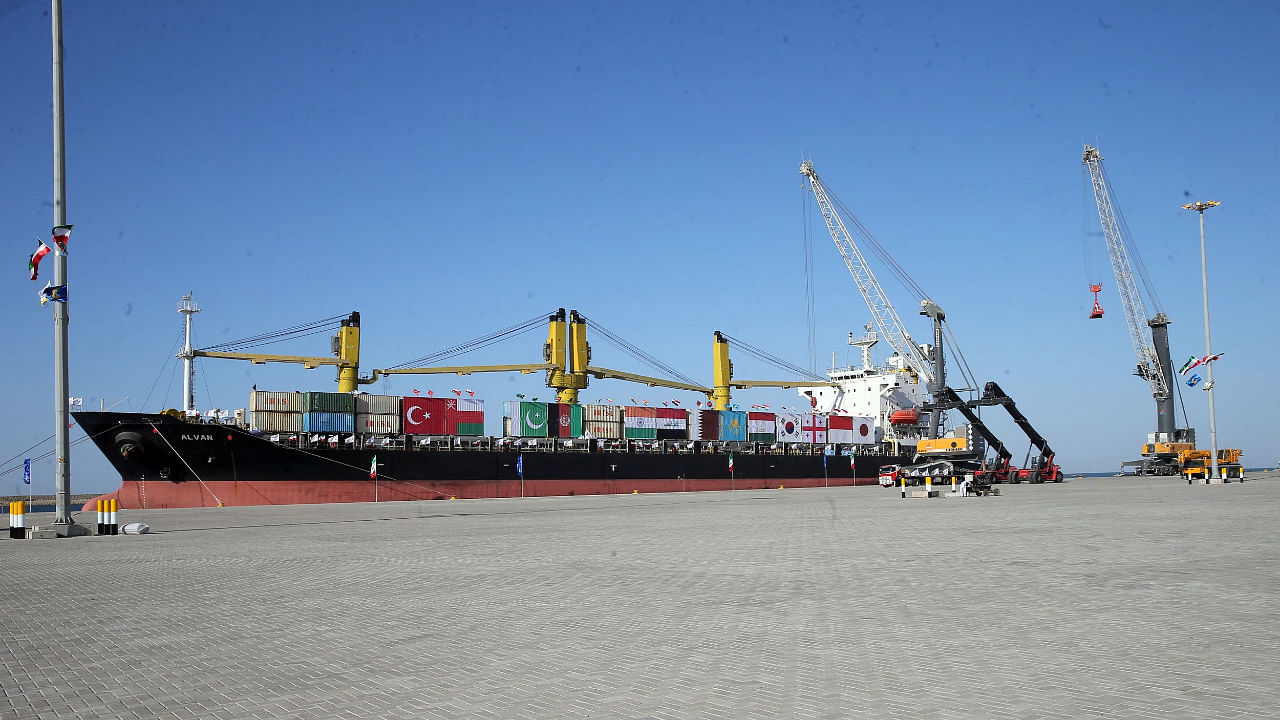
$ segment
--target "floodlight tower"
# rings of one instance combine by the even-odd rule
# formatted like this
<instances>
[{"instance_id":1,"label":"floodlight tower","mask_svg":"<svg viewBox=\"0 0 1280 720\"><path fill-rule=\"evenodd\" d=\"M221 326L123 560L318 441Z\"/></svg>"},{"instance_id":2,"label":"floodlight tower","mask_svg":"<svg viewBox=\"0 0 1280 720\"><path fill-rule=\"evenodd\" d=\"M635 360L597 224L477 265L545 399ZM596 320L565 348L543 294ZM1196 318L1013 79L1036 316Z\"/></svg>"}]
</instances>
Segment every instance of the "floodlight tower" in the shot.
<instances>
[{"instance_id":1,"label":"floodlight tower","mask_svg":"<svg viewBox=\"0 0 1280 720\"><path fill-rule=\"evenodd\" d=\"M1205 355L1207 359L1212 356L1210 326L1209 306L1207 284L1207 266L1205 245L1204 210L1221 205L1219 201L1209 200L1186 204L1182 208L1197 211L1199 215L1200 239L1205 337ZM1218 463L1218 452L1216 440L1216 428L1214 394L1213 361L1207 361L1206 366L1207 380L1206 389L1208 393L1209 419L1211 446L1211 477L1217 477L1219 472Z\"/></svg>"}]
</instances>

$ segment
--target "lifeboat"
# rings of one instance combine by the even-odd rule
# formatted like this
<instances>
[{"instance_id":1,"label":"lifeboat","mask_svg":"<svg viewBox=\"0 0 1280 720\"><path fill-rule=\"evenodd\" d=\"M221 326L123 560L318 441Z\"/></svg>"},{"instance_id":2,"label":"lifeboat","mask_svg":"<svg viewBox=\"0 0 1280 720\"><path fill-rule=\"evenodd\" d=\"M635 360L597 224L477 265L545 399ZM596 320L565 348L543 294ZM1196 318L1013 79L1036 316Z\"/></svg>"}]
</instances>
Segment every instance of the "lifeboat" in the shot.
<instances>
[{"instance_id":1,"label":"lifeboat","mask_svg":"<svg viewBox=\"0 0 1280 720\"><path fill-rule=\"evenodd\" d=\"M896 411L892 413L889 419L891 424L913 425L917 423L919 418L917 410L914 408Z\"/></svg>"}]
</instances>

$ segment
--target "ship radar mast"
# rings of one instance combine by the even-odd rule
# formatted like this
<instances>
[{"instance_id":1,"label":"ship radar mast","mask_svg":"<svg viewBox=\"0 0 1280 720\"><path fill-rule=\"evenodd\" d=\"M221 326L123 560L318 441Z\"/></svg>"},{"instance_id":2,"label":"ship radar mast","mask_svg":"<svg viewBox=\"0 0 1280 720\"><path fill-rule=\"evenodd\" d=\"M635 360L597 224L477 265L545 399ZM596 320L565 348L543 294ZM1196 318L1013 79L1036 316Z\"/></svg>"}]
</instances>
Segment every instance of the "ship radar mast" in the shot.
<instances>
[{"instance_id":1,"label":"ship radar mast","mask_svg":"<svg viewBox=\"0 0 1280 720\"><path fill-rule=\"evenodd\" d=\"M184 346L178 357L182 359L184 364L183 389L183 413L188 416L195 412L194 394L194 351L192 345L192 315L201 311L193 300L193 294L189 292L181 298L177 311L183 314L185 323Z\"/></svg>"},{"instance_id":2,"label":"ship radar mast","mask_svg":"<svg viewBox=\"0 0 1280 720\"><path fill-rule=\"evenodd\" d=\"M862 370L867 371L874 369L871 353L871 348L880 341L872 323L868 322L864 326L866 334L856 339L851 331L849 334L848 344L859 348L861 355Z\"/></svg>"}]
</instances>

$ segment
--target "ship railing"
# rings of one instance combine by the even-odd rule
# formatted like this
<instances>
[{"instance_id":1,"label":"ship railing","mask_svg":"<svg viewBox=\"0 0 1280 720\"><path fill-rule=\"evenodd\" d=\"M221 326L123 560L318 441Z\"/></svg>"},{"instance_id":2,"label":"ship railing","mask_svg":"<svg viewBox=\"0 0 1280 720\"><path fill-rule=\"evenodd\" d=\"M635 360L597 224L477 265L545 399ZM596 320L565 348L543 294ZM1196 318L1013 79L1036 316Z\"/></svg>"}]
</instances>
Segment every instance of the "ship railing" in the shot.
<instances>
[{"instance_id":1,"label":"ship railing","mask_svg":"<svg viewBox=\"0 0 1280 720\"><path fill-rule=\"evenodd\" d=\"M623 453L629 452L629 441L618 439L606 439L599 441L598 447L602 452Z\"/></svg>"},{"instance_id":2,"label":"ship railing","mask_svg":"<svg viewBox=\"0 0 1280 720\"><path fill-rule=\"evenodd\" d=\"M663 441L653 440L633 440L629 442L633 453L660 453L664 452Z\"/></svg>"},{"instance_id":3,"label":"ship railing","mask_svg":"<svg viewBox=\"0 0 1280 720\"><path fill-rule=\"evenodd\" d=\"M561 439L556 451L565 452L578 452L585 453L591 451L593 441L589 439Z\"/></svg>"},{"instance_id":4,"label":"ship railing","mask_svg":"<svg viewBox=\"0 0 1280 720\"><path fill-rule=\"evenodd\" d=\"M675 452L678 454L695 454L699 452L699 445L698 441L686 440L675 441Z\"/></svg>"}]
</instances>

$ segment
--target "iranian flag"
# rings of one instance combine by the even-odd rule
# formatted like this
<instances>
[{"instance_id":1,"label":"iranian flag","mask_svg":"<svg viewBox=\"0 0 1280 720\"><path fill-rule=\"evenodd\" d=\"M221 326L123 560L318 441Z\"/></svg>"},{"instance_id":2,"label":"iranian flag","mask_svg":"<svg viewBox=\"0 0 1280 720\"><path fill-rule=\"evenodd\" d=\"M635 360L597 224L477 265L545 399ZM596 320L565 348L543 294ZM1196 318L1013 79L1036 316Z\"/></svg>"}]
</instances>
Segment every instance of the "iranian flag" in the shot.
<instances>
[{"instance_id":1,"label":"iranian flag","mask_svg":"<svg viewBox=\"0 0 1280 720\"><path fill-rule=\"evenodd\" d=\"M377 460L375 455L372 459L370 470L370 479L377 479Z\"/></svg>"},{"instance_id":2,"label":"iranian flag","mask_svg":"<svg viewBox=\"0 0 1280 720\"><path fill-rule=\"evenodd\" d=\"M38 279L38 266L40 262L52 249L41 240L37 240L38 244L37 249L30 255L29 264L30 279L34 281Z\"/></svg>"},{"instance_id":3,"label":"iranian flag","mask_svg":"<svg viewBox=\"0 0 1280 720\"><path fill-rule=\"evenodd\" d=\"M58 247L65 252L66 250L66 245L69 240L69 235L73 226L71 225L61 225L53 228L52 231L53 240Z\"/></svg>"},{"instance_id":4,"label":"iranian flag","mask_svg":"<svg viewBox=\"0 0 1280 720\"><path fill-rule=\"evenodd\" d=\"M1188 371L1202 363L1202 359L1198 358L1195 356L1191 356L1181 368L1180 373L1185 375Z\"/></svg>"},{"instance_id":5,"label":"iranian flag","mask_svg":"<svg viewBox=\"0 0 1280 720\"><path fill-rule=\"evenodd\" d=\"M734 463L733 454L731 453L728 460L728 469L732 474L734 470Z\"/></svg>"}]
</instances>

